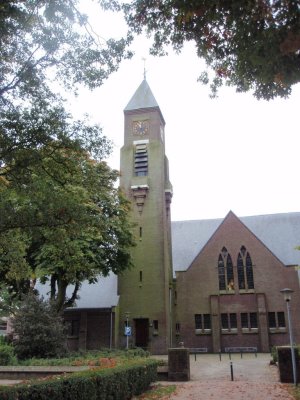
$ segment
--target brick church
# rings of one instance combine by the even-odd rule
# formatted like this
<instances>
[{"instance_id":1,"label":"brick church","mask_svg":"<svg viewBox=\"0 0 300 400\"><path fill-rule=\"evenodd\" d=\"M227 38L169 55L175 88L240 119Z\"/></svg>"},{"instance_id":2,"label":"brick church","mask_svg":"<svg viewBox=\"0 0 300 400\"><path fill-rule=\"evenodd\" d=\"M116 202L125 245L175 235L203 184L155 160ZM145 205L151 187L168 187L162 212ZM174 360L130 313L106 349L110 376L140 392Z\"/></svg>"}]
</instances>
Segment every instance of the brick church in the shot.
<instances>
[{"instance_id":1,"label":"brick church","mask_svg":"<svg viewBox=\"0 0 300 400\"><path fill-rule=\"evenodd\" d=\"M300 263L300 252L294 248L300 244L300 213L266 215L238 218L231 210L224 219L171 222L170 211L172 188L169 178L168 160L165 154L165 121L159 106L146 80L144 79L124 110L124 144L121 150L120 186L132 204L131 218L134 223L137 246L132 251L134 267L119 277L112 275L107 278L100 278L98 283L93 285L84 284L75 308L65 310L65 317L69 324L69 334L68 341L70 349L121 348L136 346L150 350L154 354L166 354L168 347L177 347L180 341L188 348L206 348L208 352L224 351L227 347L255 347L262 352L268 352L273 345L289 344L289 336L286 303L280 290L287 287L294 291L290 302L295 341L300 343L300 296L298 272L296 268Z\"/></svg>"}]
</instances>

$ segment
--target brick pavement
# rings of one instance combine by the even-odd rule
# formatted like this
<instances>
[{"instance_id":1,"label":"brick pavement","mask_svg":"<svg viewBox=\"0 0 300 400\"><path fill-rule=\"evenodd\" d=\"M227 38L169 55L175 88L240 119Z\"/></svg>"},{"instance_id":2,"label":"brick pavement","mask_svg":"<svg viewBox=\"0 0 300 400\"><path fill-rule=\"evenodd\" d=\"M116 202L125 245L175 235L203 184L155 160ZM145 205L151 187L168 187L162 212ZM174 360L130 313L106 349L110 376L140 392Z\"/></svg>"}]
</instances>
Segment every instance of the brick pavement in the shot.
<instances>
[{"instance_id":1,"label":"brick pavement","mask_svg":"<svg viewBox=\"0 0 300 400\"><path fill-rule=\"evenodd\" d=\"M197 360L195 361L194 356L190 356L191 376L191 381L187 382L178 382L176 392L169 397L170 400L271 400L291 400L295 399L288 393L288 385L279 383L277 367L269 364L271 358L269 354L258 354L256 359L255 354L244 354L242 360L239 354L233 354L231 361L227 355L222 355L222 361L220 361L218 355L206 354L197 355ZM233 370L233 382L231 379L230 361L232 362Z\"/></svg>"}]
</instances>

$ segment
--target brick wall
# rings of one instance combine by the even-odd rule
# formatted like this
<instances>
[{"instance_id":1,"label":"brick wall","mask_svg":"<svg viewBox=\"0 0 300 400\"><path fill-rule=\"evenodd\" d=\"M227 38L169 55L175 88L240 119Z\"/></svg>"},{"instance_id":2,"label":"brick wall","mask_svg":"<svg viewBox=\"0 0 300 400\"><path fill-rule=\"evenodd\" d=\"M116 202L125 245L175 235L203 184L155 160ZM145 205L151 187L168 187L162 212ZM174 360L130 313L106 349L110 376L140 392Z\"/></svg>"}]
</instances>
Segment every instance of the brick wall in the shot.
<instances>
[{"instance_id":1,"label":"brick wall","mask_svg":"<svg viewBox=\"0 0 300 400\"><path fill-rule=\"evenodd\" d=\"M286 305L280 290L288 286L295 291L291 303L291 310L295 333L295 341L300 342L300 316L297 312L300 308L300 300L299 281L297 273L294 269L285 267L265 246L258 238L249 231L233 213L229 213L223 222L187 270L183 272L177 273L177 293L176 320L181 325L180 339L189 347L207 347L215 352L226 347L243 347L253 346L258 347L259 351L269 351L270 346L289 343L287 323ZM254 290L239 290L238 285L237 266L237 259L241 246L245 246L251 257L253 265L254 285ZM218 266L218 257L224 245L231 256L234 268L234 275L235 291L219 291ZM195 335L194 314L211 314L212 330L210 337ZM257 313L258 323L257 332L242 332L240 313ZM233 333L221 331L220 318L221 313L237 313L237 330ZM286 329L276 329L271 331L268 326L268 311L285 313Z\"/></svg>"}]
</instances>

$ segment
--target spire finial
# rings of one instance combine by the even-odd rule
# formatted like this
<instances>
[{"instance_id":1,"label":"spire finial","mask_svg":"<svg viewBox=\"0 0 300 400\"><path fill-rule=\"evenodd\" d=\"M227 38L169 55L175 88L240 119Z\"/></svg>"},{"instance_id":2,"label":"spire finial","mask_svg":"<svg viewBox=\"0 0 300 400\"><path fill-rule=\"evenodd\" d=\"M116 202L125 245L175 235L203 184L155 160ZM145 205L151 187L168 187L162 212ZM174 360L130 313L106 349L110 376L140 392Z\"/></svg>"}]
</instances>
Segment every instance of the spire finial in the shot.
<instances>
[{"instance_id":1,"label":"spire finial","mask_svg":"<svg viewBox=\"0 0 300 400\"><path fill-rule=\"evenodd\" d=\"M142 59L144 63L144 74L143 72L144 76L144 80L146 80L146 71L147 73L146 68L146 59L144 56Z\"/></svg>"}]
</instances>

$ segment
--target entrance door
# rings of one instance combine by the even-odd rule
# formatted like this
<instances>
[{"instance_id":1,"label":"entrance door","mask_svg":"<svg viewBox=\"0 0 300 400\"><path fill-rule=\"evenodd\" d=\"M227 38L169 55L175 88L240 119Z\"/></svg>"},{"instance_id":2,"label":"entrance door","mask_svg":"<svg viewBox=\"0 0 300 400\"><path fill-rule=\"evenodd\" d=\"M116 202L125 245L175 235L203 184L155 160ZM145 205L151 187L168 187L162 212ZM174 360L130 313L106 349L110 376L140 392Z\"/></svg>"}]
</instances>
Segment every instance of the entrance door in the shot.
<instances>
[{"instance_id":1,"label":"entrance door","mask_svg":"<svg viewBox=\"0 0 300 400\"><path fill-rule=\"evenodd\" d=\"M149 320L147 319L135 319L135 343L136 347L140 347L144 349L147 349L148 345L149 335Z\"/></svg>"}]
</instances>

